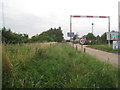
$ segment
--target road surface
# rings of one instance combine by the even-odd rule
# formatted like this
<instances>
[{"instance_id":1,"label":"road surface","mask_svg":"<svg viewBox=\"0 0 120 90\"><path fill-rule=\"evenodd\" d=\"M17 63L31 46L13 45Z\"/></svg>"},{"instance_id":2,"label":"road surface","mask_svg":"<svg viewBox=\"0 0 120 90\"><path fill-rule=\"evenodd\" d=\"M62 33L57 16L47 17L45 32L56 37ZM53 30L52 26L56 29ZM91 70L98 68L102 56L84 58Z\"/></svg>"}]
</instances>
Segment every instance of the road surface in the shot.
<instances>
[{"instance_id":1,"label":"road surface","mask_svg":"<svg viewBox=\"0 0 120 90\"><path fill-rule=\"evenodd\" d=\"M86 46L88 45L83 45L83 48L81 45L77 44L75 44L69 43L69 44L78 50L80 50L84 52L85 50L85 54L86 53L100 60L104 61L108 63L110 63L118 67L119 65L118 59L119 61L118 57L120 57L120 55L119 55L115 53L111 53L104 51L91 48L87 47Z\"/></svg>"}]
</instances>

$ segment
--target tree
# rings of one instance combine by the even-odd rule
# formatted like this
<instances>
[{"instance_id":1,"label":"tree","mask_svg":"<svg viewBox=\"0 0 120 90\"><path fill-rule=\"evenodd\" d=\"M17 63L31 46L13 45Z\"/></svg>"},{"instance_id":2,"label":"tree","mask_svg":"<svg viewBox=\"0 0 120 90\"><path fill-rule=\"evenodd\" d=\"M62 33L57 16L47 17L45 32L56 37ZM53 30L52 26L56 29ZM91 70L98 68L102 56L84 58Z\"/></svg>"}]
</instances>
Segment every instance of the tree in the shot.
<instances>
[{"instance_id":1,"label":"tree","mask_svg":"<svg viewBox=\"0 0 120 90\"><path fill-rule=\"evenodd\" d=\"M75 34L73 38L73 40L77 39L78 38L78 34Z\"/></svg>"},{"instance_id":2,"label":"tree","mask_svg":"<svg viewBox=\"0 0 120 90\"><path fill-rule=\"evenodd\" d=\"M92 33L88 33L86 36L86 40L89 42L87 43L94 44L96 43L96 38Z\"/></svg>"},{"instance_id":3,"label":"tree","mask_svg":"<svg viewBox=\"0 0 120 90\"><path fill-rule=\"evenodd\" d=\"M31 42L47 42L45 41L49 42L54 41L60 42L64 40L63 35L61 28L62 27L56 28L58 29L54 28L55 29L52 28L47 31L43 32L40 34L38 34L34 36L33 35L31 39L30 40L28 34L20 34L14 33L10 30L12 29L6 29L5 27L3 28L2 28L1 32L2 30L2 42L8 44L24 43Z\"/></svg>"},{"instance_id":4,"label":"tree","mask_svg":"<svg viewBox=\"0 0 120 90\"><path fill-rule=\"evenodd\" d=\"M61 27L57 28L58 29L54 28L55 29L52 28L47 31L43 32L40 34L36 36L33 36L31 39L31 41L37 42L41 42L48 41L46 42L55 41L59 42L63 41L64 37L63 39L63 34L61 28Z\"/></svg>"},{"instance_id":5,"label":"tree","mask_svg":"<svg viewBox=\"0 0 120 90\"><path fill-rule=\"evenodd\" d=\"M2 41L3 43L12 44L20 43L24 43L28 41L28 35L26 34L20 34L14 33L10 30L12 29L6 29L5 27L3 28L2 29Z\"/></svg>"},{"instance_id":6,"label":"tree","mask_svg":"<svg viewBox=\"0 0 120 90\"><path fill-rule=\"evenodd\" d=\"M107 36L105 32L101 37L100 39L101 43L107 43Z\"/></svg>"},{"instance_id":7,"label":"tree","mask_svg":"<svg viewBox=\"0 0 120 90\"><path fill-rule=\"evenodd\" d=\"M95 43L100 44L100 36L98 34L96 38L97 42Z\"/></svg>"},{"instance_id":8,"label":"tree","mask_svg":"<svg viewBox=\"0 0 120 90\"><path fill-rule=\"evenodd\" d=\"M63 34L60 26L57 30L56 28L55 31L56 41L59 42L63 41L64 37L63 39Z\"/></svg>"},{"instance_id":9,"label":"tree","mask_svg":"<svg viewBox=\"0 0 120 90\"><path fill-rule=\"evenodd\" d=\"M96 40L96 38L92 33L88 33L86 36L86 39L89 40Z\"/></svg>"}]
</instances>

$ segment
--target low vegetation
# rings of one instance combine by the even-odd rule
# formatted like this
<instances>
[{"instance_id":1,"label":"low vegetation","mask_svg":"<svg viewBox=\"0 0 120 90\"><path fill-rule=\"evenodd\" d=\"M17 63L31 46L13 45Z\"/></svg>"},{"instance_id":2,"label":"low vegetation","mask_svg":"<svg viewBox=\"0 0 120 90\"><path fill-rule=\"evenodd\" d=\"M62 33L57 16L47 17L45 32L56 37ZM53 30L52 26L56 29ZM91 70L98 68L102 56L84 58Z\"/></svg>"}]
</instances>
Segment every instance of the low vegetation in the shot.
<instances>
[{"instance_id":1,"label":"low vegetation","mask_svg":"<svg viewBox=\"0 0 120 90\"><path fill-rule=\"evenodd\" d=\"M120 50L113 50L113 45L111 44L109 48L108 45L109 44L100 44L98 45L91 45L87 46L89 47L101 50L109 52L118 53L120 53Z\"/></svg>"},{"instance_id":2,"label":"low vegetation","mask_svg":"<svg viewBox=\"0 0 120 90\"><path fill-rule=\"evenodd\" d=\"M56 88L54 87L61 88L116 88L118 85L118 71L116 67L114 67L110 64L108 64L104 62L99 61L92 57L79 51L77 51L72 47L64 43L57 44L53 43L43 43L45 44L37 43L33 43L35 44L7 45L3 47L4 51L2 55L3 55L3 88L52 88Z\"/></svg>"}]
</instances>

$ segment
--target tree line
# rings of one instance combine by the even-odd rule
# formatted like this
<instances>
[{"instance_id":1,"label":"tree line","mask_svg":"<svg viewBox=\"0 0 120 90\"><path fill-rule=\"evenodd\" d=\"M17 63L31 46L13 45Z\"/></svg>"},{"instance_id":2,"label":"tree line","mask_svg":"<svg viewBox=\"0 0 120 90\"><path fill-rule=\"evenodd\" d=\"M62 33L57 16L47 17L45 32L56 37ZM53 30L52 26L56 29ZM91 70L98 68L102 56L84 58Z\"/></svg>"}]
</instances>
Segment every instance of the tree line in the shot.
<instances>
[{"instance_id":1,"label":"tree line","mask_svg":"<svg viewBox=\"0 0 120 90\"><path fill-rule=\"evenodd\" d=\"M62 42L64 39L63 34L61 28L62 27L55 28L51 28L48 30L44 32L43 32L40 34L35 35L30 38L29 38L28 34L19 34L11 31L11 29L8 29L4 27L4 29L3 27L0 31L1 34L2 32L2 35L0 37L2 36L2 43L11 44L21 43L25 43L40 42ZM100 35L96 36L95 35L91 33L87 33L89 34L82 36L85 37L87 40L88 45L90 40L93 42L90 44L96 44L105 43L103 44L107 43L107 39L106 41L107 36L106 33L103 33L103 35L99 36ZM74 41L78 36L77 33L73 38Z\"/></svg>"},{"instance_id":2,"label":"tree line","mask_svg":"<svg viewBox=\"0 0 120 90\"><path fill-rule=\"evenodd\" d=\"M90 33L89 32L86 36L87 41L88 40L91 40L92 42L92 44L102 44L100 43L105 44L107 43L107 37L106 33L103 33L100 37L99 35L95 36L94 34Z\"/></svg>"},{"instance_id":3,"label":"tree line","mask_svg":"<svg viewBox=\"0 0 120 90\"><path fill-rule=\"evenodd\" d=\"M103 33L100 37L99 35L95 36L95 35L91 33L87 33L89 34L83 36L83 38L86 38L86 44L102 44L100 43L105 44L107 43L107 37L106 33ZM79 38L78 37L77 33L73 38L74 42L75 40L75 39ZM92 42L89 42L90 41Z\"/></svg>"},{"instance_id":4,"label":"tree line","mask_svg":"<svg viewBox=\"0 0 120 90\"><path fill-rule=\"evenodd\" d=\"M30 38L29 38L28 34L19 34L11 31L11 29L6 29L5 27L1 29L0 32L2 32L2 43L10 44L25 43L40 42L62 42L64 40L63 35L61 28L62 27L56 28L52 29L54 28L52 28L44 32L43 32L40 34L35 35Z\"/></svg>"},{"instance_id":5,"label":"tree line","mask_svg":"<svg viewBox=\"0 0 120 90\"><path fill-rule=\"evenodd\" d=\"M31 42L37 42L35 41L39 42L45 42L43 41L51 42L51 41L55 42L53 41L58 42L62 42L64 40L63 35L61 28L61 27L57 28L52 29L54 28L52 28L47 31L44 32L38 35L36 35L31 38Z\"/></svg>"}]
</instances>

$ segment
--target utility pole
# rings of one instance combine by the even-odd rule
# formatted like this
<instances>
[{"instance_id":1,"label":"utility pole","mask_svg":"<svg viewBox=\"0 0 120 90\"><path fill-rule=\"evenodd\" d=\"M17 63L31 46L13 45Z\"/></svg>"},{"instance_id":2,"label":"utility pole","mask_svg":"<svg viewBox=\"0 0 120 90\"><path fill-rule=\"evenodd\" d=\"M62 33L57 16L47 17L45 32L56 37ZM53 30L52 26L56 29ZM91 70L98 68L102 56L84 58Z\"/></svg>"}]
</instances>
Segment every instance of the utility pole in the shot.
<instances>
[{"instance_id":1,"label":"utility pole","mask_svg":"<svg viewBox=\"0 0 120 90\"><path fill-rule=\"evenodd\" d=\"M3 0L2 1L2 17L3 21L2 19L3 25L3 29L5 27L4 18L4 7Z\"/></svg>"},{"instance_id":2,"label":"utility pole","mask_svg":"<svg viewBox=\"0 0 120 90\"><path fill-rule=\"evenodd\" d=\"M120 0L118 3L118 32L120 32Z\"/></svg>"},{"instance_id":3,"label":"utility pole","mask_svg":"<svg viewBox=\"0 0 120 90\"><path fill-rule=\"evenodd\" d=\"M71 32L72 34L72 15L70 15L70 43L72 39Z\"/></svg>"},{"instance_id":4,"label":"utility pole","mask_svg":"<svg viewBox=\"0 0 120 90\"><path fill-rule=\"evenodd\" d=\"M92 35L93 33L93 27L94 23L92 23Z\"/></svg>"}]
</instances>

